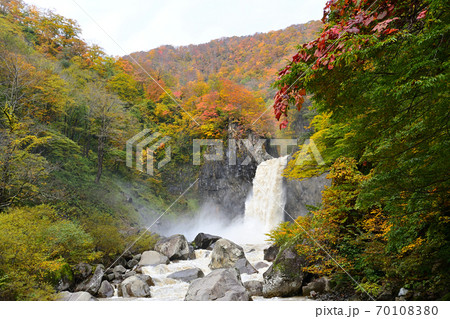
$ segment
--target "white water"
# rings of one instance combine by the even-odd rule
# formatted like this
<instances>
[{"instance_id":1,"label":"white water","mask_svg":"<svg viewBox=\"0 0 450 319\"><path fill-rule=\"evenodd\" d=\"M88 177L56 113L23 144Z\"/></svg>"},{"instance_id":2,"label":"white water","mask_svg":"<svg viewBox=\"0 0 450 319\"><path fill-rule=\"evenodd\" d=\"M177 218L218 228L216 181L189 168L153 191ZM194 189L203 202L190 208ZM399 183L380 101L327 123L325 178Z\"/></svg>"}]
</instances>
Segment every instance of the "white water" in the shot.
<instances>
[{"instance_id":1,"label":"white water","mask_svg":"<svg viewBox=\"0 0 450 319\"><path fill-rule=\"evenodd\" d=\"M191 241L197 233L202 232L218 235L231 240L242 246L249 262L253 265L263 260L268 266L257 270L259 272L251 275L241 274L242 283L253 280L263 281L263 273L267 270L271 263L264 260L263 249L269 246L265 241L265 233L271 230L284 220L285 191L283 185L282 171L287 166L287 157L270 159L258 165L253 184L253 193L247 198L245 215L243 219L235 220L230 223L211 213L212 209L206 206L196 217L189 220L184 220L171 228L168 235L178 233L184 234ZM200 268L206 277L211 271L208 266L211 258L211 251L205 250L195 250L196 259L172 262L167 265L148 266L141 269L143 273L151 276L155 284L151 289L151 298L137 298L141 300L183 300L190 284L166 277L171 274L178 271L193 268ZM266 300L261 297L257 297L253 300ZM299 300L305 300L301 296ZM122 299L116 297L111 299Z\"/></svg>"},{"instance_id":2,"label":"white water","mask_svg":"<svg viewBox=\"0 0 450 319\"><path fill-rule=\"evenodd\" d=\"M264 228L260 231L263 233L270 231L280 223L284 221L284 208L286 200L285 190L284 190L282 173L287 164L287 155L286 157L276 158L263 162L257 167L256 174L253 183L253 193L246 202L245 219L245 223L249 224L256 221L260 223Z\"/></svg>"}]
</instances>

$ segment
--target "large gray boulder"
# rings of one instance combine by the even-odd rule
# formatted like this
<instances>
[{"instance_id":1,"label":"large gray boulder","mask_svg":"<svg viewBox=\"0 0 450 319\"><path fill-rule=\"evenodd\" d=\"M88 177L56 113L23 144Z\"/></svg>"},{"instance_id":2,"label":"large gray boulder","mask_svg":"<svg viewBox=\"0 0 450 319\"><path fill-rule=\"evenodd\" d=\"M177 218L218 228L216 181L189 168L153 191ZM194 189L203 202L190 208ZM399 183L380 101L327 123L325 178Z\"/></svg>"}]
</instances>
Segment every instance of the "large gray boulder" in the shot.
<instances>
[{"instance_id":1,"label":"large gray boulder","mask_svg":"<svg viewBox=\"0 0 450 319\"><path fill-rule=\"evenodd\" d=\"M150 287L145 281L140 278L136 276L131 276L124 280L118 287L118 295L126 298L135 297L151 297L150 291Z\"/></svg>"},{"instance_id":2,"label":"large gray boulder","mask_svg":"<svg viewBox=\"0 0 450 319\"><path fill-rule=\"evenodd\" d=\"M166 256L171 260L187 260L191 256L191 252L189 248L189 244L186 239L183 235L173 235L173 236L159 240L155 246L155 250Z\"/></svg>"},{"instance_id":3,"label":"large gray boulder","mask_svg":"<svg viewBox=\"0 0 450 319\"><path fill-rule=\"evenodd\" d=\"M276 297L285 297L300 294L300 289L302 285L304 275L302 269L305 265L305 261L304 257L300 256L290 247L279 253L276 260L263 275L264 280L263 289L263 296L267 298Z\"/></svg>"},{"instance_id":4,"label":"large gray boulder","mask_svg":"<svg viewBox=\"0 0 450 319\"><path fill-rule=\"evenodd\" d=\"M92 273L92 266L88 264L84 263L79 263L73 267L74 278L76 282L81 282L88 278Z\"/></svg>"},{"instance_id":5,"label":"large gray boulder","mask_svg":"<svg viewBox=\"0 0 450 319\"><path fill-rule=\"evenodd\" d=\"M103 298L108 298L113 296L114 294L114 289L113 287L108 281L104 280L101 284L101 285L97 293L97 296Z\"/></svg>"},{"instance_id":6,"label":"large gray boulder","mask_svg":"<svg viewBox=\"0 0 450 319\"><path fill-rule=\"evenodd\" d=\"M209 265L210 268L213 269L228 268L235 267L236 262L241 259L245 258L244 251L242 247L226 239L222 238L215 242L214 248L211 254L211 261Z\"/></svg>"},{"instance_id":7,"label":"large gray boulder","mask_svg":"<svg viewBox=\"0 0 450 319\"><path fill-rule=\"evenodd\" d=\"M169 264L169 260L168 257L156 251L146 251L142 253L140 260L138 264L140 266L149 266L163 264Z\"/></svg>"},{"instance_id":8,"label":"large gray boulder","mask_svg":"<svg viewBox=\"0 0 450 319\"><path fill-rule=\"evenodd\" d=\"M248 301L250 300L250 296L241 281L238 271L232 267L228 269L220 269L214 270L205 277L193 281L189 287L185 299L187 301Z\"/></svg>"},{"instance_id":9,"label":"large gray boulder","mask_svg":"<svg viewBox=\"0 0 450 319\"><path fill-rule=\"evenodd\" d=\"M169 278L186 282L191 282L196 279L205 277L204 276L204 274L202 270L198 268L191 268L193 269L188 269L179 271L171 274L166 277Z\"/></svg>"},{"instance_id":10,"label":"large gray boulder","mask_svg":"<svg viewBox=\"0 0 450 319\"><path fill-rule=\"evenodd\" d=\"M193 242L195 244L195 248L198 249L206 249L210 248L210 246L220 239L221 239L221 237L213 235L203 233L199 233L195 238Z\"/></svg>"},{"instance_id":11,"label":"large gray boulder","mask_svg":"<svg viewBox=\"0 0 450 319\"><path fill-rule=\"evenodd\" d=\"M91 294L92 295L96 295L99 289L102 282L102 279L104 275L104 266L100 264L98 265L97 265L95 270L92 276L81 283L76 287L75 291L77 292L81 291L85 291Z\"/></svg>"},{"instance_id":12,"label":"large gray boulder","mask_svg":"<svg viewBox=\"0 0 450 319\"><path fill-rule=\"evenodd\" d=\"M236 262L234 266L239 272L241 274L245 273L246 274L254 274L259 272L250 264L250 263L246 258L242 258L237 261Z\"/></svg>"},{"instance_id":13,"label":"large gray boulder","mask_svg":"<svg viewBox=\"0 0 450 319\"><path fill-rule=\"evenodd\" d=\"M261 281L253 280L252 281L248 281L244 283L244 286L247 290L251 297L252 296L262 296L263 294L263 284Z\"/></svg>"},{"instance_id":14,"label":"large gray boulder","mask_svg":"<svg viewBox=\"0 0 450 319\"><path fill-rule=\"evenodd\" d=\"M66 291L65 291L58 294L56 300L61 301L97 301L97 299L93 297L90 293L83 291L73 293Z\"/></svg>"},{"instance_id":15,"label":"large gray boulder","mask_svg":"<svg viewBox=\"0 0 450 319\"><path fill-rule=\"evenodd\" d=\"M264 260L271 262L273 262L276 258L276 257L279 252L279 247L273 245L265 249L264 250Z\"/></svg>"}]
</instances>

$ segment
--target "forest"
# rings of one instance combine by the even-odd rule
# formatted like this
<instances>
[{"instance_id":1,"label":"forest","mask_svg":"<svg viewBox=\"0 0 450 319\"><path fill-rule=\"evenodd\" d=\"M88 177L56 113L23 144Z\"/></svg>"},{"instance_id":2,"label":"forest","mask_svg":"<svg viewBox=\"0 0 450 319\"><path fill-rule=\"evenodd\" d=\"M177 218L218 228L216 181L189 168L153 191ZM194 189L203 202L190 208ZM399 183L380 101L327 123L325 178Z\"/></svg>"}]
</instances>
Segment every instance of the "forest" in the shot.
<instances>
[{"instance_id":1,"label":"forest","mask_svg":"<svg viewBox=\"0 0 450 319\"><path fill-rule=\"evenodd\" d=\"M169 218L196 212L202 200L194 191L180 197L183 190L199 176L202 167L192 166L192 140L197 139L226 139L231 125L237 126L239 139L254 134L263 138L280 137L297 138L300 146L307 139L314 140L327 165L319 166L310 160L296 166L297 159L309 155L297 150L282 175L288 180L300 180L326 173L332 182L324 191L322 204L294 221L283 223L267 235L267 241L283 249L293 248L299 256L307 256L307 263L302 271L311 275L332 277L338 288L380 298L388 292L403 287L414 290L416 300L448 300L450 283L449 210L449 83L448 60L449 4L442 0L334 0L327 2L322 21L314 21L280 30L243 37L222 38L205 44L181 47L163 46L147 52L136 52L123 57L113 57L83 40L78 23L51 11L28 5L23 0L0 0L0 300L55 300L61 277L75 277L73 269L79 263L110 264L128 248L132 254L153 248L158 239L157 233L145 232L145 223L170 207ZM145 128L172 138L172 161L153 175L143 174L126 166L126 141ZM156 151L156 159L165 156L162 144ZM349 281L346 272L350 272L360 285ZM309 119L308 128L303 127L303 116Z\"/></svg>"}]
</instances>

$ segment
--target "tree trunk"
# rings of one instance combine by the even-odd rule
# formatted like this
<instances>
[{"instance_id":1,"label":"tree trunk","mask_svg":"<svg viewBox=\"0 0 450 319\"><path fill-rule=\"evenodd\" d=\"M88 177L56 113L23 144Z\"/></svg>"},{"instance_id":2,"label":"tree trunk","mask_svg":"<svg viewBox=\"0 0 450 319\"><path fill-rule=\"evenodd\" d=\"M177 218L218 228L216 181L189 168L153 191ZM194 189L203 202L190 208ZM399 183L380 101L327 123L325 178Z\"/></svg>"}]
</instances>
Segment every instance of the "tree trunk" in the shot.
<instances>
[{"instance_id":1,"label":"tree trunk","mask_svg":"<svg viewBox=\"0 0 450 319\"><path fill-rule=\"evenodd\" d=\"M103 167L104 149L104 137L102 136L100 136L98 140L98 160L97 167L98 165L96 180L95 178L95 183L99 183L102 173Z\"/></svg>"}]
</instances>

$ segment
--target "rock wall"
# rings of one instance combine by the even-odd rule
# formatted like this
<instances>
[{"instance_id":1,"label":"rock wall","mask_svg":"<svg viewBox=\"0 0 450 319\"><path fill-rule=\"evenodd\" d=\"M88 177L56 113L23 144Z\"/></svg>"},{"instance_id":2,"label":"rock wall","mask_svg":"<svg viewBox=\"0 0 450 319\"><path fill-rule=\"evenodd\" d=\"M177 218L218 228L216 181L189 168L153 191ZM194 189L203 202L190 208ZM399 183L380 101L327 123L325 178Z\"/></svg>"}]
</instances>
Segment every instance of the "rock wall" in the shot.
<instances>
[{"instance_id":1,"label":"rock wall","mask_svg":"<svg viewBox=\"0 0 450 319\"><path fill-rule=\"evenodd\" d=\"M331 185L331 180L327 179L328 172L321 175L302 180L289 180L285 179L286 198L285 211L285 221L291 221L299 216L305 216L309 211L306 205L318 206L322 200L322 192L326 186Z\"/></svg>"},{"instance_id":2,"label":"rock wall","mask_svg":"<svg viewBox=\"0 0 450 319\"><path fill-rule=\"evenodd\" d=\"M224 144L224 159L221 161L207 161L201 166L199 176L199 193L202 200L214 206L216 210L226 214L231 218L244 215L245 209L245 202L252 186L252 182L258 165L254 158L242 143L238 140L236 150L236 165L230 165L229 159L230 155L227 148L228 146ZM228 131L228 135L230 139L239 139L238 135L239 127L234 125L230 125ZM248 132L245 138L249 140L252 145L256 145L260 137L252 132ZM266 146L258 153L264 161L272 157L266 152ZM251 161L246 160L249 156Z\"/></svg>"}]
</instances>

